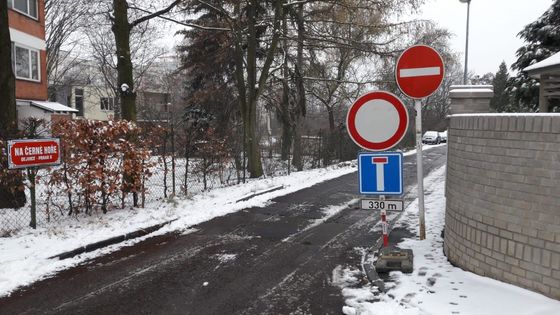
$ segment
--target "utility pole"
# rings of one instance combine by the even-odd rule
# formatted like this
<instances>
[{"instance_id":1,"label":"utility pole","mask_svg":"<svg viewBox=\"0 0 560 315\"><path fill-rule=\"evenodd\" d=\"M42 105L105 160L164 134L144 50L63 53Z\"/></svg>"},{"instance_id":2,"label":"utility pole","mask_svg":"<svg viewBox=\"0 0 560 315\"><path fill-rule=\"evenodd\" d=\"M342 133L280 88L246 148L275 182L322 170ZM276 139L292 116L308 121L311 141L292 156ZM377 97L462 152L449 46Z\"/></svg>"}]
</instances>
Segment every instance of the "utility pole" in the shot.
<instances>
[{"instance_id":1,"label":"utility pole","mask_svg":"<svg viewBox=\"0 0 560 315\"><path fill-rule=\"evenodd\" d=\"M467 84L468 68L468 56L469 36L469 29L470 9L470 4L471 0L458 0L462 3L467 3L467 10L466 31L466 37L465 56L464 75L463 80L463 84L466 85Z\"/></svg>"}]
</instances>

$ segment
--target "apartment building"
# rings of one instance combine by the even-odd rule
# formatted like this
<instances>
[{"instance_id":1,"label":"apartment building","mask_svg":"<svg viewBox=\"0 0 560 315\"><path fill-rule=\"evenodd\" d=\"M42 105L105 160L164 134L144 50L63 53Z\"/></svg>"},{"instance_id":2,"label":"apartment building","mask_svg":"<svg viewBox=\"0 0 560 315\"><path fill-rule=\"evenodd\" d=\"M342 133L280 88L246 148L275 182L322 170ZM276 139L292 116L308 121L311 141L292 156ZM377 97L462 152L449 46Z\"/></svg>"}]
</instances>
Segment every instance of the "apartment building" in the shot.
<instances>
[{"instance_id":1,"label":"apartment building","mask_svg":"<svg viewBox=\"0 0 560 315\"><path fill-rule=\"evenodd\" d=\"M16 79L16 93L19 121L31 117L43 118L49 121L53 118L69 118L76 110L55 102L48 102L46 63L45 22L45 0L0 0L8 2L9 31L12 44L12 55L13 69Z\"/></svg>"}]
</instances>

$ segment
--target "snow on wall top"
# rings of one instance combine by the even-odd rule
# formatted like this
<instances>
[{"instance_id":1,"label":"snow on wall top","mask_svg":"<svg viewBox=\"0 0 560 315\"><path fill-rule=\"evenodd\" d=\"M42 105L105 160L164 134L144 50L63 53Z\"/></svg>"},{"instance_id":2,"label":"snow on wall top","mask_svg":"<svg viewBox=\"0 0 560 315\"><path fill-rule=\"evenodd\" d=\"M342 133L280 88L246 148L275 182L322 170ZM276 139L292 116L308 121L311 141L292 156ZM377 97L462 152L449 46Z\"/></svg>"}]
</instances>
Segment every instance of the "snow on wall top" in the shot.
<instances>
[{"instance_id":1,"label":"snow on wall top","mask_svg":"<svg viewBox=\"0 0 560 315\"><path fill-rule=\"evenodd\" d=\"M559 52L551 56L550 57L532 65L525 68L523 71L534 71L553 66L560 66L560 52Z\"/></svg>"},{"instance_id":2,"label":"snow on wall top","mask_svg":"<svg viewBox=\"0 0 560 315\"><path fill-rule=\"evenodd\" d=\"M449 115L446 117L560 117L560 113L467 113L463 114L457 114Z\"/></svg>"}]
</instances>

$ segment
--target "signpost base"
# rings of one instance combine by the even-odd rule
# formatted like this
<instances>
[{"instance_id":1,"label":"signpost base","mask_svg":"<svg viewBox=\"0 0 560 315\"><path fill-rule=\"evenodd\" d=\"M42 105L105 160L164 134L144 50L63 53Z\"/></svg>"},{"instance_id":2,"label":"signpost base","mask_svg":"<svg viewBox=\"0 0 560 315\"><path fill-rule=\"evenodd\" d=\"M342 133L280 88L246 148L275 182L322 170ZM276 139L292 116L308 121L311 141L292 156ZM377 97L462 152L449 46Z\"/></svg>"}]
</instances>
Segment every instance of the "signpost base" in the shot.
<instances>
[{"instance_id":1,"label":"signpost base","mask_svg":"<svg viewBox=\"0 0 560 315\"><path fill-rule=\"evenodd\" d=\"M375 263L375 268L378 273L386 273L392 271L401 271L404 273L413 273L413 253L412 249L401 249L394 247L386 247L380 250L380 255Z\"/></svg>"}]
</instances>

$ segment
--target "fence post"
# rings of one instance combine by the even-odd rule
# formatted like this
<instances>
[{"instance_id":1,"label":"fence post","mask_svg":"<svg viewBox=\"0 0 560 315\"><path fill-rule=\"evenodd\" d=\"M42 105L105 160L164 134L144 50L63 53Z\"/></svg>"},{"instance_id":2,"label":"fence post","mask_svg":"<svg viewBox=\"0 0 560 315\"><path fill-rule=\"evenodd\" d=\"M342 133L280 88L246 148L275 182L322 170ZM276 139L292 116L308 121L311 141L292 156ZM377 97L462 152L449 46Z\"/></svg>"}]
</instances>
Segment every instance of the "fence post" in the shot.
<instances>
[{"instance_id":1,"label":"fence post","mask_svg":"<svg viewBox=\"0 0 560 315\"><path fill-rule=\"evenodd\" d=\"M31 168L27 168L27 174L30 184L29 189L30 187L31 206L30 215L31 217L30 222L30 226L34 229L36 229L36 180L37 168L33 167L29 167Z\"/></svg>"}]
</instances>

